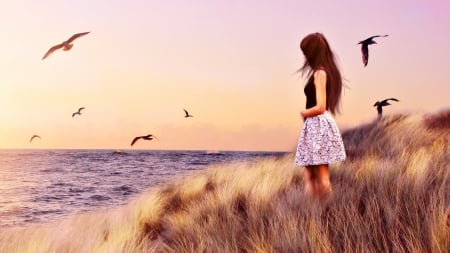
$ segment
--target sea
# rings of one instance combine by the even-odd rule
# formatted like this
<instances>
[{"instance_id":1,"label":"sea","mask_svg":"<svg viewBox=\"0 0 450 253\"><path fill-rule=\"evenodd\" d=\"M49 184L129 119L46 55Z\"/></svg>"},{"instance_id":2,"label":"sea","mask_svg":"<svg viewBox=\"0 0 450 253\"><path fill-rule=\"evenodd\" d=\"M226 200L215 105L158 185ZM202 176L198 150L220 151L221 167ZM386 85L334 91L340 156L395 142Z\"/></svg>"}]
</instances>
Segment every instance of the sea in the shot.
<instances>
[{"instance_id":1,"label":"sea","mask_svg":"<svg viewBox=\"0 0 450 253\"><path fill-rule=\"evenodd\" d=\"M72 214L79 213L126 204L135 196L148 189L164 183L176 177L182 176L192 171L202 170L211 165L220 163L251 162L260 158L274 156L284 156L284 152L213 151L170 151L128 150L124 151L110 150L0 150L0 228L27 226L28 224L45 223L61 219Z\"/></svg>"}]
</instances>

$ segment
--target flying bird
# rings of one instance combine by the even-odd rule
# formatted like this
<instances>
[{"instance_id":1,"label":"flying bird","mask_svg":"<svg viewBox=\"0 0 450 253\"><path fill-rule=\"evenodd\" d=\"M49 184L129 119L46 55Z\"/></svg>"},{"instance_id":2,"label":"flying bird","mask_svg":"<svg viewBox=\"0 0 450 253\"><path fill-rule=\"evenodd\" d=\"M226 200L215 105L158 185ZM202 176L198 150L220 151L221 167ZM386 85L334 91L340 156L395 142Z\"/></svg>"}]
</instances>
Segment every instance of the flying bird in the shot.
<instances>
[{"instance_id":1,"label":"flying bird","mask_svg":"<svg viewBox=\"0 0 450 253\"><path fill-rule=\"evenodd\" d=\"M82 32L84 33L79 33L75 34L68 39L68 40L61 43L50 48L47 52L43 57L42 60L46 58L55 51L62 48L62 50L66 51L70 50L73 46L72 42L76 39L89 33L91 32Z\"/></svg>"},{"instance_id":2,"label":"flying bird","mask_svg":"<svg viewBox=\"0 0 450 253\"><path fill-rule=\"evenodd\" d=\"M185 118L192 117L194 116L190 114L189 113L186 109L183 109L185 113L185 117L184 115Z\"/></svg>"},{"instance_id":3,"label":"flying bird","mask_svg":"<svg viewBox=\"0 0 450 253\"><path fill-rule=\"evenodd\" d=\"M389 35L374 35L376 36L372 36L364 40L359 42L358 44L362 44L361 45L362 58L364 66L367 66L369 57L369 53L368 46L372 44L378 44L372 39L379 37L386 37Z\"/></svg>"},{"instance_id":4,"label":"flying bird","mask_svg":"<svg viewBox=\"0 0 450 253\"><path fill-rule=\"evenodd\" d=\"M81 107L81 109L80 107L76 113L75 111L72 115L72 119L75 115L81 115L81 112L84 108L85 110L85 107Z\"/></svg>"},{"instance_id":5,"label":"flying bird","mask_svg":"<svg viewBox=\"0 0 450 253\"><path fill-rule=\"evenodd\" d=\"M131 143L131 146L133 146L139 139L148 140L158 139L157 137L151 134L149 134L145 136L139 136L134 138Z\"/></svg>"},{"instance_id":6,"label":"flying bird","mask_svg":"<svg viewBox=\"0 0 450 253\"><path fill-rule=\"evenodd\" d=\"M391 100L394 101L399 102L399 100L395 98L390 98L386 99L383 99L385 100L377 101L373 106L375 107L376 105L378 113L378 118L381 118L382 114L382 107L385 106L392 105L387 101Z\"/></svg>"},{"instance_id":7,"label":"flying bird","mask_svg":"<svg viewBox=\"0 0 450 253\"><path fill-rule=\"evenodd\" d=\"M38 135L33 135L30 139L30 144L32 142L34 138L37 138L41 139L42 138Z\"/></svg>"}]
</instances>

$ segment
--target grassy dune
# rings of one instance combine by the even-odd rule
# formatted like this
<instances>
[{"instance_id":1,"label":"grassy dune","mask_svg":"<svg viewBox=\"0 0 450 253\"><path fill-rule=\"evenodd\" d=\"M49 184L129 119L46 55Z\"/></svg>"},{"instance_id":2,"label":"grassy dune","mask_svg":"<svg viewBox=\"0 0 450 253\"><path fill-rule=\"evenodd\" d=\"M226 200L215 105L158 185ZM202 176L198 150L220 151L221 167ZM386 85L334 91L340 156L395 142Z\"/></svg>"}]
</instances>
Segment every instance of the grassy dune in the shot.
<instances>
[{"instance_id":1,"label":"grassy dune","mask_svg":"<svg viewBox=\"0 0 450 253\"><path fill-rule=\"evenodd\" d=\"M396 115L384 117L381 121L368 124L344 132L343 137L349 158L345 162L331 166L331 180L333 184L333 194L324 201L312 200L303 194L303 168L293 167L293 155L261 160L252 163L216 165L207 170L145 192L125 206L78 215L56 223L7 230L0 233L0 252L450 252L450 152L449 148L450 130L450 109L433 115Z\"/></svg>"}]
</instances>

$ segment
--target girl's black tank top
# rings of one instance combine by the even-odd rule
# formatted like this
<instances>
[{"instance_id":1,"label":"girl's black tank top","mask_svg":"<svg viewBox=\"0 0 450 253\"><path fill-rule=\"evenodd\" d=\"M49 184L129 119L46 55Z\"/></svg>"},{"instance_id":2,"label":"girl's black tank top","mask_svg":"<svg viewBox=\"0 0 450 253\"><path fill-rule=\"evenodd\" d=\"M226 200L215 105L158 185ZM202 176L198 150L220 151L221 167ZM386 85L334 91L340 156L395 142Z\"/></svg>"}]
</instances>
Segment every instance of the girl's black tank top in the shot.
<instances>
[{"instance_id":1,"label":"girl's black tank top","mask_svg":"<svg viewBox=\"0 0 450 253\"><path fill-rule=\"evenodd\" d=\"M309 79L305 87L304 88L304 92L306 96L306 109L312 108L313 107L317 104L316 99L316 93L314 81L314 73ZM326 85L326 89L327 95L330 91L329 90L330 86L328 78L327 79ZM328 100L326 103L326 108L328 111Z\"/></svg>"},{"instance_id":2,"label":"girl's black tank top","mask_svg":"<svg viewBox=\"0 0 450 253\"><path fill-rule=\"evenodd\" d=\"M306 96L306 109L308 109L315 106L317 102L316 101L316 94L314 80L313 76L311 76L311 77L304 88L304 92Z\"/></svg>"}]
</instances>

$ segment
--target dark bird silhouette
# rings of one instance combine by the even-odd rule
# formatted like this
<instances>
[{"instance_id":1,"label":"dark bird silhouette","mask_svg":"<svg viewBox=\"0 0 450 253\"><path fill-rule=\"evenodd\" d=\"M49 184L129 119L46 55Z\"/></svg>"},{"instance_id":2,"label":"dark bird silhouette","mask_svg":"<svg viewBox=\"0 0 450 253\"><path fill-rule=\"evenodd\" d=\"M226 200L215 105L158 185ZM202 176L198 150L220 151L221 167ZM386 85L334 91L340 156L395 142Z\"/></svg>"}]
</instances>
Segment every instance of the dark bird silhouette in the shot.
<instances>
[{"instance_id":1,"label":"dark bird silhouette","mask_svg":"<svg viewBox=\"0 0 450 253\"><path fill-rule=\"evenodd\" d=\"M185 118L192 117L194 116L190 114L189 113L186 109L183 109L185 113L185 117L184 115Z\"/></svg>"},{"instance_id":2,"label":"dark bird silhouette","mask_svg":"<svg viewBox=\"0 0 450 253\"><path fill-rule=\"evenodd\" d=\"M30 144L33 140L33 139L37 138L41 139L42 138L38 135L33 135L30 139Z\"/></svg>"},{"instance_id":3,"label":"dark bird silhouette","mask_svg":"<svg viewBox=\"0 0 450 253\"><path fill-rule=\"evenodd\" d=\"M62 50L66 51L70 50L73 46L72 42L76 39L89 33L91 32L82 32L84 33L79 33L75 34L68 39L68 40L61 43L50 48L47 52L43 57L42 60L46 58L55 51L62 48Z\"/></svg>"},{"instance_id":4,"label":"dark bird silhouette","mask_svg":"<svg viewBox=\"0 0 450 253\"><path fill-rule=\"evenodd\" d=\"M358 44L362 44L361 45L362 58L364 66L367 66L369 57L369 53L368 46L372 44L378 44L372 39L379 37L386 37L389 35L374 35L376 36L372 36L364 40L359 42Z\"/></svg>"},{"instance_id":5,"label":"dark bird silhouette","mask_svg":"<svg viewBox=\"0 0 450 253\"><path fill-rule=\"evenodd\" d=\"M76 113L75 111L72 115L72 119L75 115L81 115L81 112L84 108L85 110L85 107L81 107L81 109L80 107Z\"/></svg>"},{"instance_id":6,"label":"dark bird silhouette","mask_svg":"<svg viewBox=\"0 0 450 253\"><path fill-rule=\"evenodd\" d=\"M377 101L373 106L375 107L376 105L378 113L378 118L381 118L382 114L382 107L385 106L392 105L387 101L391 100L394 101L399 102L399 100L395 98L390 98L386 99L383 99L385 100Z\"/></svg>"},{"instance_id":7,"label":"dark bird silhouette","mask_svg":"<svg viewBox=\"0 0 450 253\"><path fill-rule=\"evenodd\" d=\"M145 136L139 136L134 138L131 143L131 147L132 146L140 139L147 140L159 139L157 137L151 134L149 134Z\"/></svg>"}]
</instances>

